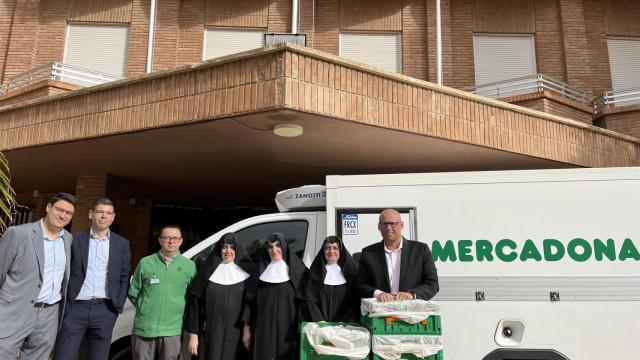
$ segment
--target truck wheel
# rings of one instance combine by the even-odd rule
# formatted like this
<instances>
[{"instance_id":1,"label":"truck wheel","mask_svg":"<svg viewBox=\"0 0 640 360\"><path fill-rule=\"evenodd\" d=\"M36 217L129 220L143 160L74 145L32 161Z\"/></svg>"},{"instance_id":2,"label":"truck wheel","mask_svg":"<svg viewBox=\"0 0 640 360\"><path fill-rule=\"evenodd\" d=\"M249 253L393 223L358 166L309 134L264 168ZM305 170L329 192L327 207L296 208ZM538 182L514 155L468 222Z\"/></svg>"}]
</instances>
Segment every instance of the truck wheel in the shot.
<instances>
[{"instance_id":1,"label":"truck wheel","mask_svg":"<svg viewBox=\"0 0 640 360\"><path fill-rule=\"evenodd\" d=\"M130 338L128 337L119 340L112 344L110 351L110 355L109 360L132 360L132 352Z\"/></svg>"}]
</instances>

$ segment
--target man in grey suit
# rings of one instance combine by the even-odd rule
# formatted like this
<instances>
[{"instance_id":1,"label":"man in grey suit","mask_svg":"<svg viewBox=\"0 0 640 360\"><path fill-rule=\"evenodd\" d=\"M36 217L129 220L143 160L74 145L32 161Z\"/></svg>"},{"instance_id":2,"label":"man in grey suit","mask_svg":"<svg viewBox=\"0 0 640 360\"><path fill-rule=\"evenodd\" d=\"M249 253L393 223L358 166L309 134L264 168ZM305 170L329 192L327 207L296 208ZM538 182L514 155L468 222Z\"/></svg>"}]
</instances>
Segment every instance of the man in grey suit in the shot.
<instances>
[{"instance_id":1,"label":"man in grey suit","mask_svg":"<svg viewBox=\"0 0 640 360\"><path fill-rule=\"evenodd\" d=\"M70 265L70 251L72 236L62 228L71 221L74 214L76 199L70 194L60 193L55 195L46 207L46 217L33 223L10 227L0 239L0 318L2 322L0 329L0 359L15 359L18 354L22 360L48 359L55 343L63 309Z\"/></svg>"}]
</instances>

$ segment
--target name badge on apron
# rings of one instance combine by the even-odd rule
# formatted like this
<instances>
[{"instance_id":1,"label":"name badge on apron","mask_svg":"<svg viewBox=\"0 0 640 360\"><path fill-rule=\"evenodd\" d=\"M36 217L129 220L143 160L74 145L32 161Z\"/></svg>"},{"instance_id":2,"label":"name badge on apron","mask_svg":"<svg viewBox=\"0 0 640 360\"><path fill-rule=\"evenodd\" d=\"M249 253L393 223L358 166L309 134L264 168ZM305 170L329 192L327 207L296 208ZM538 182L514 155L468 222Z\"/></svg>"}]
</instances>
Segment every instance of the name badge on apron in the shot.
<instances>
[{"instance_id":1,"label":"name badge on apron","mask_svg":"<svg viewBox=\"0 0 640 360\"><path fill-rule=\"evenodd\" d=\"M159 284L160 281L157 277L156 273L154 273L152 278L150 280L150 284Z\"/></svg>"}]
</instances>

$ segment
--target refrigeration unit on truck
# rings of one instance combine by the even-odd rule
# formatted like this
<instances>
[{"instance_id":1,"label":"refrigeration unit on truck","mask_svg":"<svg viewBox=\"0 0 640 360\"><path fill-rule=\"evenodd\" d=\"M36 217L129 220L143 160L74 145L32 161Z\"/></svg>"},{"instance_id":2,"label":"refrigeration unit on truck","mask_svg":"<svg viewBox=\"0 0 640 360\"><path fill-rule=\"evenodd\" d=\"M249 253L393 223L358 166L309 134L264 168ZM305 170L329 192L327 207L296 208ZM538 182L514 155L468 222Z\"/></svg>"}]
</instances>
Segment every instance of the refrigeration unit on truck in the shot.
<instances>
[{"instance_id":1,"label":"refrigeration unit on truck","mask_svg":"<svg viewBox=\"0 0 640 360\"><path fill-rule=\"evenodd\" d=\"M185 252L185 256L199 261L208 255L212 244L228 231L237 232L244 246L251 252L257 252L265 235L280 231L290 239L292 247L309 267L327 234L340 235L352 254L381 239L377 226L379 211L393 207L402 214L405 238L425 242L431 249L440 277L440 293L433 299L441 304L444 357L453 360L543 359L550 360L640 359L640 168L603 168L599 169L578 169L332 176L327 176L325 186L306 186L277 193L276 200L280 213L252 217L227 227ZM133 320L133 310L130 303L114 328L112 354L125 354Z\"/></svg>"}]
</instances>

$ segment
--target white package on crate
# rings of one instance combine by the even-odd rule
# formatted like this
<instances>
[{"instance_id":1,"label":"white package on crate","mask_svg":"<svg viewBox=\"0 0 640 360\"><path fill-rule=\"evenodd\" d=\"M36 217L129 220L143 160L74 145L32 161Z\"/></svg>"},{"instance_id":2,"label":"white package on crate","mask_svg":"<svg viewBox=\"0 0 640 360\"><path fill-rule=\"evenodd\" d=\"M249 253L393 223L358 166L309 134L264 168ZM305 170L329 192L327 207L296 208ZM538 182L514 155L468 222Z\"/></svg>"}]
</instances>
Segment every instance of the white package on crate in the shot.
<instances>
[{"instance_id":1,"label":"white package on crate","mask_svg":"<svg viewBox=\"0 0 640 360\"><path fill-rule=\"evenodd\" d=\"M414 300L405 300L386 302L380 302L373 298L361 299L361 313L370 317L387 317L389 316L397 318L411 324L416 324L426 319L432 315L440 315L440 311L439 304L435 302L422 300L418 299Z\"/></svg>"},{"instance_id":2,"label":"white package on crate","mask_svg":"<svg viewBox=\"0 0 640 360\"><path fill-rule=\"evenodd\" d=\"M310 344L319 355L333 355L342 356L351 359L362 359L368 356L370 349L370 341L371 337L369 332L366 328L347 325L345 326L341 325L320 327L317 323L306 323L303 329ZM327 342L332 344L332 346L322 344Z\"/></svg>"},{"instance_id":3,"label":"white package on crate","mask_svg":"<svg viewBox=\"0 0 640 360\"><path fill-rule=\"evenodd\" d=\"M417 335L376 335L372 337L372 351L378 356L386 360L393 360L400 359L403 354L412 354L419 358L424 358L436 354L443 349L441 336Z\"/></svg>"}]
</instances>

